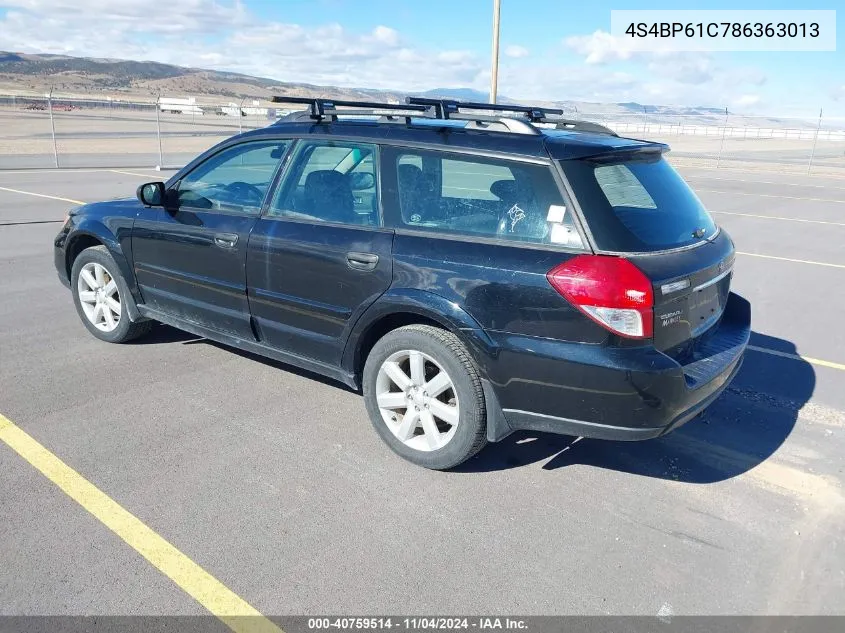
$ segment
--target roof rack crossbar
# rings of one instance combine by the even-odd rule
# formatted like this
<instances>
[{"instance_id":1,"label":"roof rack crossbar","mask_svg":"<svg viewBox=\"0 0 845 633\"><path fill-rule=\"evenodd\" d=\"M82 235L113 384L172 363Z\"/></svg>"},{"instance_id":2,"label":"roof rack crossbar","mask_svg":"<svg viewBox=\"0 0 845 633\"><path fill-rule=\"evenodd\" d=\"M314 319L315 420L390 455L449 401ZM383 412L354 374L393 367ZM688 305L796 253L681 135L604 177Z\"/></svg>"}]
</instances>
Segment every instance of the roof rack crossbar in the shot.
<instances>
[{"instance_id":1,"label":"roof rack crossbar","mask_svg":"<svg viewBox=\"0 0 845 633\"><path fill-rule=\"evenodd\" d=\"M437 116L432 107L428 105L412 105L404 103L397 104L365 101L341 100L321 98L277 96L273 96L271 101L275 103L300 104L309 105L309 118L321 120L327 117L336 122L338 115L349 116L404 116L407 120L412 116L416 117L433 118Z\"/></svg>"},{"instance_id":2,"label":"roof rack crossbar","mask_svg":"<svg viewBox=\"0 0 845 633\"><path fill-rule=\"evenodd\" d=\"M563 109L505 104L493 104L477 102L469 102L446 99L415 97L407 97L406 102L410 105L418 105L435 106L439 118L447 119L457 114L462 110L475 110L518 113L526 116L530 122L540 122L549 115L563 115Z\"/></svg>"}]
</instances>

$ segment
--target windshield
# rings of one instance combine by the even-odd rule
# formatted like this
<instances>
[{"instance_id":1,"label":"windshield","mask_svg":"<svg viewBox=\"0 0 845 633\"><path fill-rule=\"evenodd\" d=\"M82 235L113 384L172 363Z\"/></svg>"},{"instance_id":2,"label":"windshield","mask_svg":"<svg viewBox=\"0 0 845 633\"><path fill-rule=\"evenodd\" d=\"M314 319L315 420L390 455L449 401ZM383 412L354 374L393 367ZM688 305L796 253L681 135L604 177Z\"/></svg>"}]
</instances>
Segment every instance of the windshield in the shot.
<instances>
[{"instance_id":1,"label":"windshield","mask_svg":"<svg viewBox=\"0 0 845 633\"><path fill-rule=\"evenodd\" d=\"M671 165L658 154L649 154L644 156L610 157L562 161L561 164L579 202L586 220L600 250L623 252L651 252L688 246L713 236L716 231L715 223L695 194Z\"/></svg>"}]
</instances>

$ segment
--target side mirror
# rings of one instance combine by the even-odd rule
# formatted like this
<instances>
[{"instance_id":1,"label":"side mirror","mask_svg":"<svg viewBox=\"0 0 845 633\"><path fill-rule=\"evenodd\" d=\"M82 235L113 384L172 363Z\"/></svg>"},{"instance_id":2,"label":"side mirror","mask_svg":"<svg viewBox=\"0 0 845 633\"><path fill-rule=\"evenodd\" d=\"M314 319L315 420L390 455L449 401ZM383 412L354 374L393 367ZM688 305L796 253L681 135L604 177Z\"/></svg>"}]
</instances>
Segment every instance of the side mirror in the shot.
<instances>
[{"instance_id":1,"label":"side mirror","mask_svg":"<svg viewBox=\"0 0 845 633\"><path fill-rule=\"evenodd\" d=\"M165 198L165 186L163 182L151 182L139 186L136 192L136 196L141 203L146 206L151 207L163 206Z\"/></svg>"},{"instance_id":2,"label":"side mirror","mask_svg":"<svg viewBox=\"0 0 845 633\"><path fill-rule=\"evenodd\" d=\"M361 191L374 188L375 184L375 179L373 174L365 172L355 172L350 175L350 186L353 191Z\"/></svg>"}]
</instances>

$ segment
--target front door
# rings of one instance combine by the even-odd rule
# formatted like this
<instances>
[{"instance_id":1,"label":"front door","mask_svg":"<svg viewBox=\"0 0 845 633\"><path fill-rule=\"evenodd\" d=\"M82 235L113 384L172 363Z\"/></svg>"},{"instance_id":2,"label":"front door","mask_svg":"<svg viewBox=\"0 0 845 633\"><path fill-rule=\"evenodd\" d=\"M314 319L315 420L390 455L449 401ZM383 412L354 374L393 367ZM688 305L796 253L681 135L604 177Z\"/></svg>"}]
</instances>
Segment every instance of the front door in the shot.
<instances>
[{"instance_id":1,"label":"front door","mask_svg":"<svg viewBox=\"0 0 845 633\"><path fill-rule=\"evenodd\" d=\"M339 363L351 327L364 310L389 288L392 278L392 251L393 232L382 227L377 191L376 146L344 141L299 141L283 182L265 214L256 224L250 237L247 270L250 307L261 340L266 344L300 356L331 364Z\"/></svg>"},{"instance_id":2,"label":"front door","mask_svg":"<svg viewBox=\"0 0 845 633\"><path fill-rule=\"evenodd\" d=\"M258 218L263 202L289 141L274 140L247 142L228 147L212 155L185 175L173 186L167 197L169 208L143 209L133 229L132 246L135 272L145 305L169 316L254 341L246 292L246 255L250 233Z\"/></svg>"}]
</instances>

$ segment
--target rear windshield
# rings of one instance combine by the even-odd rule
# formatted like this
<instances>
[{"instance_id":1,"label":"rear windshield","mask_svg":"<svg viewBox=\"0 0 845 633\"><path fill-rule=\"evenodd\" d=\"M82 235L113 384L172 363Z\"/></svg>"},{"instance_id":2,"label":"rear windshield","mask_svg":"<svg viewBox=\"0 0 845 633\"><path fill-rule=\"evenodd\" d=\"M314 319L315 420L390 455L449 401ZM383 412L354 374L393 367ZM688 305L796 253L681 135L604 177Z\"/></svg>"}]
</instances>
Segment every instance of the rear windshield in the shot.
<instances>
[{"instance_id":1,"label":"rear windshield","mask_svg":"<svg viewBox=\"0 0 845 633\"><path fill-rule=\"evenodd\" d=\"M699 199L675 170L658 153L632 157L610 157L561 161L599 250L626 252L651 252L688 246L713 236L717 228Z\"/></svg>"}]
</instances>

